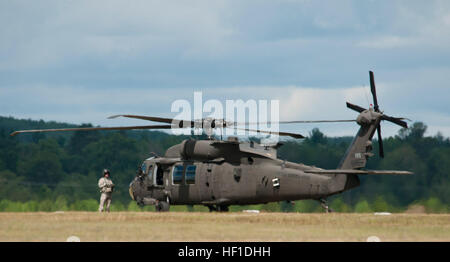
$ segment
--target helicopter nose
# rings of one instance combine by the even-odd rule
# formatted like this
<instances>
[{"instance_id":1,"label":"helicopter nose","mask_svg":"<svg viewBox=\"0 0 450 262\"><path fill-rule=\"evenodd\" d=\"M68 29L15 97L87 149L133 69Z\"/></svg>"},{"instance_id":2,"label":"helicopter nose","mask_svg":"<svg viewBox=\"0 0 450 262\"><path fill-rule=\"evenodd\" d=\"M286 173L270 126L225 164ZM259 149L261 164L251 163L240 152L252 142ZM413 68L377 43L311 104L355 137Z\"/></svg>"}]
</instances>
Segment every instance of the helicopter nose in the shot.
<instances>
[{"instance_id":1,"label":"helicopter nose","mask_svg":"<svg viewBox=\"0 0 450 262\"><path fill-rule=\"evenodd\" d=\"M129 191L130 197L133 199L131 200L135 200L134 192L133 187L133 186L135 182L134 180L130 183L129 187Z\"/></svg>"},{"instance_id":2,"label":"helicopter nose","mask_svg":"<svg viewBox=\"0 0 450 262\"><path fill-rule=\"evenodd\" d=\"M130 197L133 199L131 200L135 200L134 195L132 188L133 187L129 187L129 191Z\"/></svg>"}]
</instances>

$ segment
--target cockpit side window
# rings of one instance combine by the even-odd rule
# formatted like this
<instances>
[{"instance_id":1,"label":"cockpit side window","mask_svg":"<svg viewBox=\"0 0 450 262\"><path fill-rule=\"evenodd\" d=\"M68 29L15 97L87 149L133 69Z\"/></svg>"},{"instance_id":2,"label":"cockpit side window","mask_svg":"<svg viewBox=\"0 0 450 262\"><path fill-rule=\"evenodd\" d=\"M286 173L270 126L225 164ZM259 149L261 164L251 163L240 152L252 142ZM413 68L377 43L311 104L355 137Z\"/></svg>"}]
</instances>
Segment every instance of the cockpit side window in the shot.
<instances>
[{"instance_id":1,"label":"cockpit side window","mask_svg":"<svg viewBox=\"0 0 450 262\"><path fill-rule=\"evenodd\" d=\"M172 177L173 183L174 184L181 184L182 182L183 173L184 169L182 165L175 165L173 169Z\"/></svg>"}]
</instances>

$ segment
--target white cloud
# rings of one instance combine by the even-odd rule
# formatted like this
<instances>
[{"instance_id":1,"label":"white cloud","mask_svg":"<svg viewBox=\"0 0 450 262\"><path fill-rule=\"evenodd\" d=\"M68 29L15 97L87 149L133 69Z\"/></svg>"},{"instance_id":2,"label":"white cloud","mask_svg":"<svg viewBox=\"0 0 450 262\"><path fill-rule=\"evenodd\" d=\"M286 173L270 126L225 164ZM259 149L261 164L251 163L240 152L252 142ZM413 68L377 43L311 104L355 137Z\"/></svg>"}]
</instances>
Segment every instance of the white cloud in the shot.
<instances>
[{"instance_id":1,"label":"white cloud","mask_svg":"<svg viewBox=\"0 0 450 262\"><path fill-rule=\"evenodd\" d=\"M122 114L132 114L172 117L176 115L170 112L171 104L178 99L184 99L193 102L193 89L152 89L146 92L138 88L99 90L93 90L81 87L56 87L36 86L32 88L25 87L17 88L0 88L0 96L5 101L0 107L3 115L9 115L20 118L27 118L60 121L78 124L89 122L98 125L111 126L148 124L144 121L132 119L106 119L109 115ZM342 119L351 120L356 118L357 113L347 108L345 104L346 101L368 108L368 103L372 103L372 98L368 87L333 88L323 89L309 87L293 86L240 86L224 89L219 88L198 90L203 92L203 103L209 99L218 99L225 107L227 99L246 101L250 99L258 100L262 99L271 100L276 99L280 101L280 120L331 120ZM440 117L426 117L434 113L425 111L427 106L420 104L421 94L416 94L415 107L414 111L398 112L397 108L389 102L387 107L384 98L400 93L405 92L405 88L395 87L398 91L393 93L386 87L390 84L379 83L378 88L378 96L381 109L388 108L387 114L397 116L413 118L414 121L423 121L430 126L430 131L436 132L440 128L443 133L448 136L449 127L444 124L450 123L448 113L442 113ZM334 123L326 124L287 125L280 127L281 130L307 134L313 127L318 127L329 136L354 135L358 127L355 123ZM399 127L388 123L383 126L383 136L391 136L397 134ZM400 95L394 99L401 99Z\"/></svg>"},{"instance_id":2,"label":"white cloud","mask_svg":"<svg viewBox=\"0 0 450 262\"><path fill-rule=\"evenodd\" d=\"M378 48L382 49L387 48L397 48L402 47L413 46L418 44L418 41L415 39L406 37L394 36L382 36L378 37L375 37L368 40L363 40L357 43L357 46L371 48Z\"/></svg>"}]
</instances>

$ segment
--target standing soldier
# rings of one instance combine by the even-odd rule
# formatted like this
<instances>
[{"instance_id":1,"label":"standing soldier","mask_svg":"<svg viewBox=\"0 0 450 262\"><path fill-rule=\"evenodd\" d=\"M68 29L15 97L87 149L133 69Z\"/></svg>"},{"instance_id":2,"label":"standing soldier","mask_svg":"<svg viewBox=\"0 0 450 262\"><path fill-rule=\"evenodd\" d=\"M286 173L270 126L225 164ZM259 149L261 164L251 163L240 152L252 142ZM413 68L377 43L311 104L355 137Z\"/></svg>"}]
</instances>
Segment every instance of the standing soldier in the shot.
<instances>
[{"instance_id":1,"label":"standing soldier","mask_svg":"<svg viewBox=\"0 0 450 262\"><path fill-rule=\"evenodd\" d=\"M98 185L100 189L101 195L100 201L99 212L101 212L104 210L104 206L106 203L106 210L104 211L110 212L110 208L112 193L114 188L114 184L110 178L110 173L108 169L104 169L103 173L103 177L99 179Z\"/></svg>"}]
</instances>

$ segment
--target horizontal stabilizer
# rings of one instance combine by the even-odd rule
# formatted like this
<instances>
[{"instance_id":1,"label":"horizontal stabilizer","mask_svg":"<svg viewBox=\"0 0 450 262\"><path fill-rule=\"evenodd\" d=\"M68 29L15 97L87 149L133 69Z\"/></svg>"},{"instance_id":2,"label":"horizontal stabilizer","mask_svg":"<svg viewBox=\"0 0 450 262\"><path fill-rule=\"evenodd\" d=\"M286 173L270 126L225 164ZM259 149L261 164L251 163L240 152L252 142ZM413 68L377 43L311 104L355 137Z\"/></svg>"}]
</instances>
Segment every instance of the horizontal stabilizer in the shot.
<instances>
[{"instance_id":1,"label":"horizontal stabilizer","mask_svg":"<svg viewBox=\"0 0 450 262\"><path fill-rule=\"evenodd\" d=\"M350 169L348 170L342 169L339 169L335 170L307 170L303 171L306 173L321 174L346 174L367 175L412 175L413 173L408 171L404 171L384 170L354 170Z\"/></svg>"}]
</instances>

